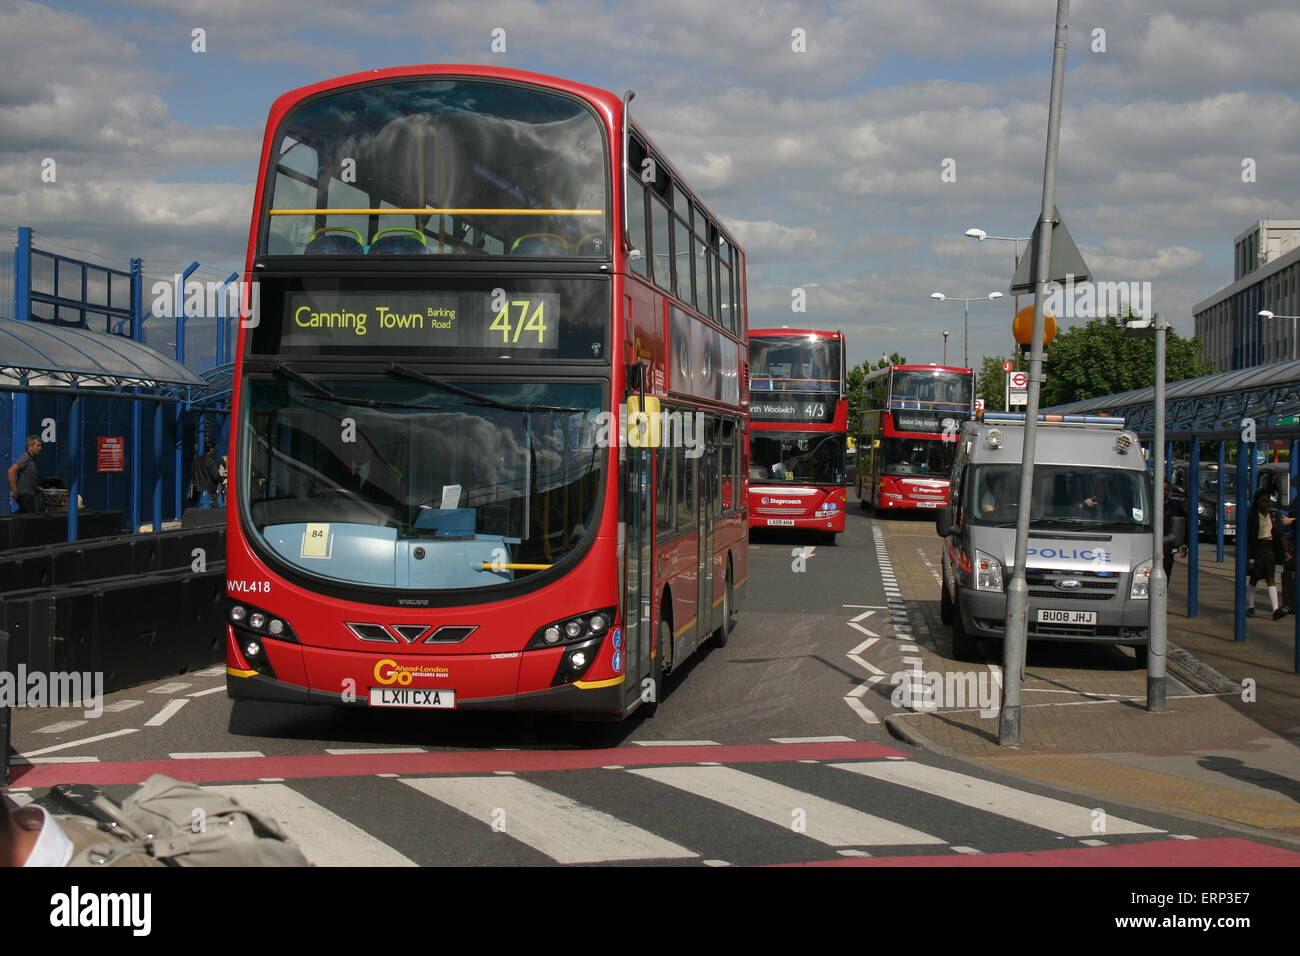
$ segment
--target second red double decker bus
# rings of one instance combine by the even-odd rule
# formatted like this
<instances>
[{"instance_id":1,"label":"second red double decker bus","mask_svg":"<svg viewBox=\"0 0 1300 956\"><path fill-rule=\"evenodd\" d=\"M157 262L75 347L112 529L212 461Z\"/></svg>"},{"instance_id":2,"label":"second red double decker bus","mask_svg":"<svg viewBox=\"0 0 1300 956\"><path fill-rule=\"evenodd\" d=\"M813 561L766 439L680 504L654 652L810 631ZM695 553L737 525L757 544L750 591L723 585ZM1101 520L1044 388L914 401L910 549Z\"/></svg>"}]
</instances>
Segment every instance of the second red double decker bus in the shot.
<instances>
[{"instance_id":1,"label":"second red double decker bus","mask_svg":"<svg viewBox=\"0 0 1300 956\"><path fill-rule=\"evenodd\" d=\"M260 290L258 314L240 331L227 524L228 695L237 699L405 708L553 710L620 717L657 706L664 676L710 637L724 644L747 581L744 255L731 235L630 117L628 97L533 73L479 66L415 66L365 72L296 90L275 101L265 131L246 273Z\"/></svg>"},{"instance_id":2,"label":"second red double decker bus","mask_svg":"<svg viewBox=\"0 0 1300 956\"><path fill-rule=\"evenodd\" d=\"M862 412L859 430L856 492L863 508L873 507L880 510L933 509L947 504L956 439L962 422L975 416L974 370L932 365L891 365L866 375L864 387L876 382L876 393L882 397L882 407Z\"/></svg>"},{"instance_id":3,"label":"second red double decker bus","mask_svg":"<svg viewBox=\"0 0 1300 956\"><path fill-rule=\"evenodd\" d=\"M788 528L817 531L831 539L845 528L847 429L848 413L844 337L840 332L780 328L750 330L750 463L749 524L751 528Z\"/></svg>"}]
</instances>

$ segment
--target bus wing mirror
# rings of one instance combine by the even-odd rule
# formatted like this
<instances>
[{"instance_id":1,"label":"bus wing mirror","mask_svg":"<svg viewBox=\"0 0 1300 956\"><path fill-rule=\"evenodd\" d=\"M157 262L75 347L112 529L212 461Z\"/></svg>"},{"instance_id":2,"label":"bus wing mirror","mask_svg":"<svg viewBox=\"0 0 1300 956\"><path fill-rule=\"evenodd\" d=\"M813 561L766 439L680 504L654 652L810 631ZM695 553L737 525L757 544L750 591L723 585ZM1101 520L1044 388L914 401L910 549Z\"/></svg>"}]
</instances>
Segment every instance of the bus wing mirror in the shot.
<instances>
[{"instance_id":1,"label":"bus wing mirror","mask_svg":"<svg viewBox=\"0 0 1300 956\"><path fill-rule=\"evenodd\" d=\"M627 442L630 447L645 448L656 448L660 446L660 400L653 396L630 396L627 400L627 417L626 426Z\"/></svg>"},{"instance_id":2,"label":"bus wing mirror","mask_svg":"<svg viewBox=\"0 0 1300 956\"><path fill-rule=\"evenodd\" d=\"M954 520L953 509L950 507L944 507L936 510L936 529L938 534L942 537L948 537L956 534L957 530Z\"/></svg>"}]
</instances>

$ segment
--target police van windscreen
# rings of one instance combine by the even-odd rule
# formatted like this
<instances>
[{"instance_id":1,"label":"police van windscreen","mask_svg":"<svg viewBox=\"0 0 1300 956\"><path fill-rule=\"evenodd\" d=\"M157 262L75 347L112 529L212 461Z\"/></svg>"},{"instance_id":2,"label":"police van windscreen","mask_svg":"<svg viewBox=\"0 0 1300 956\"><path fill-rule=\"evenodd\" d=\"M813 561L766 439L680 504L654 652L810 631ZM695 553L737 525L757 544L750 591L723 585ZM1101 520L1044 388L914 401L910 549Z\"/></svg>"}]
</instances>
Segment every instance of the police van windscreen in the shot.
<instances>
[{"instance_id":1,"label":"police van windscreen","mask_svg":"<svg viewBox=\"0 0 1300 956\"><path fill-rule=\"evenodd\" d=\"M1110 468L1082 468L1072 465L1036 465L1034 471L1030 523L1036 527L1055 526L1105 530L1119 533L1149 531L1151 516L1150 497L1145 472ZM966 514L974 523L1013 526L1017 519L1021 466L1016 463L974 466L962 492Z\"/></svg>"}]
</instances>

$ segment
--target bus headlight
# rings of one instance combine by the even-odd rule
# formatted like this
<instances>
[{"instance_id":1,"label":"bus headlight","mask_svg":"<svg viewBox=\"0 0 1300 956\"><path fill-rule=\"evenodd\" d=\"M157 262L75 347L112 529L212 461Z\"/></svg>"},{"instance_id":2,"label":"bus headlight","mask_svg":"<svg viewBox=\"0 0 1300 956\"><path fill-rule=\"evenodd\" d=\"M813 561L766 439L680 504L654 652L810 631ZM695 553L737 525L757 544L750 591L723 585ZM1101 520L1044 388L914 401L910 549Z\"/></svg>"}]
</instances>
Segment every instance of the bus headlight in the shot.
<instances>
[{"instance_id":1,"label":"bus headlight","mask_svg":"<svg viewBox=\"0 0 1300 956\"><path fill-rule=\"evenodd\" d=\"M992 556L976 549L974 553L974 568L975 586L977 590L994 591L1003 591L1002 567L999 561Z\"/></svg>"},{"instance_id":2,"label":"bus headlight","mask_svg":"<svg viewBox=\"0 0 1300 956\"><path fill-rule=\"evenodd\" d=\"M551 648L578 643L605 633L614 619L616 608L611 607L564 618L550 623L538 629L532 636L526 645L525 650Z\"/></svg>"},{"instance_id":3,"label":"bus headlight","mask_svg":"<svg viewBox=\"0 0 1300 956\"><path fill-rule=\"evenodd\" d=\"M1152 560L1148 559L1134 568L1130 592L1130 599L1149 599L1149 581L1152 568Z\"/></svg>"}]
</instances>

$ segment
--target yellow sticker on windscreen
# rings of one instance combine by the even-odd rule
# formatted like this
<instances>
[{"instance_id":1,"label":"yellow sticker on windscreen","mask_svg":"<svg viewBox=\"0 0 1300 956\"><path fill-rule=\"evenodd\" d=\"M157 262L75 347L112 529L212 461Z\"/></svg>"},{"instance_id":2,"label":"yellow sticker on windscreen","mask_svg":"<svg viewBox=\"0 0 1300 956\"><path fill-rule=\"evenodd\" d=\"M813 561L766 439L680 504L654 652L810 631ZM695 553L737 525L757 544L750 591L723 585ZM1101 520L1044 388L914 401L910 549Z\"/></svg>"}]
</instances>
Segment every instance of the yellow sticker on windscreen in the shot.
<instances>
[{"instance_id":1,"label":"yellow sticker on windscreen","mask_svg":"<svg viewBox=\"0 0 1300 956\"><path fill-rule=\"evenodd\" d=\"M331 538L329 523L308 523L303 534L301 549L301 557L306 558L329 558Z\"/></svg>"}]
</instances>

